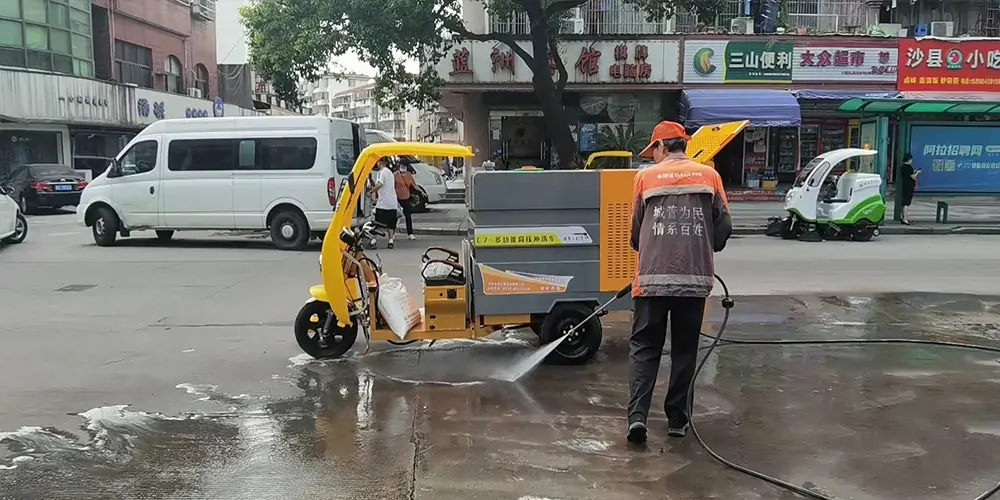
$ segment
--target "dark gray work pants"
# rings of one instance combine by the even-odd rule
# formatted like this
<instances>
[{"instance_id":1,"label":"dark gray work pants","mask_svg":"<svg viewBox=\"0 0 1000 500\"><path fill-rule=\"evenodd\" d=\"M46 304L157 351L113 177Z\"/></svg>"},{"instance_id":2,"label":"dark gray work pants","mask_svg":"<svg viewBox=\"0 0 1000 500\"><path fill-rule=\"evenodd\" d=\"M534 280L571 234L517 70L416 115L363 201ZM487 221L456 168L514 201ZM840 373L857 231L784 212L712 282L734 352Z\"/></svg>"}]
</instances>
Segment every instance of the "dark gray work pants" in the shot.
<instances>
[{"instance_id":1,"label":"dark gray work pants","mask_svg":"<svg viewBox=\"0 0 1000 500\"><path fill-rule=\"evenodd\" d=\"M633 326L630 341L630 400L628 406L628 423L646 421L649 414L653 391L666 338L668 316L670 321L671 341L671 355L670 375L664 408L669 420L684 419L690 386L696 366L699 344L699 336L703 319L706 299L694 297L639 297L634 299Z\"/></svg>"}]
</instances>

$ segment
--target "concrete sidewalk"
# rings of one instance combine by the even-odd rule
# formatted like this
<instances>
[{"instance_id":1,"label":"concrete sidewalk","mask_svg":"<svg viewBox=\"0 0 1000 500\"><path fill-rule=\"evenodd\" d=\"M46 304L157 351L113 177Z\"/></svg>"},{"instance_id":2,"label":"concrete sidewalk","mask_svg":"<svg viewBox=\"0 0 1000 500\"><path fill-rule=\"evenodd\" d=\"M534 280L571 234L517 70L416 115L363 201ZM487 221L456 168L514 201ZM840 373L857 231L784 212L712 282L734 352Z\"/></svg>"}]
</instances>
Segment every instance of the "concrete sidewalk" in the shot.
<instances>
[{"instance_id":1,"label":"concrete sidewalk","mask_svg":"<svg viewBox=\"0 0 1000 500\"><path fill-rule=\"evenodd\" d=\"M949 224L935 223L936 199L932 198L927 200L916 199L911 208L911 226L905 226L888 219L881 228L882 235L917 234L1000 234L1000 197L981 196L949 199ZM422 235L463 235L468 231L467 208L464 204L436 204L430 206L429 212L413 215L415 233ZM783 202L733 202L731 206L734 223L734 233L744 235L763 234L768 218L783 215ZM893 206L890 199L887 216L891 219Z\"/></svg>"}]
</instances>

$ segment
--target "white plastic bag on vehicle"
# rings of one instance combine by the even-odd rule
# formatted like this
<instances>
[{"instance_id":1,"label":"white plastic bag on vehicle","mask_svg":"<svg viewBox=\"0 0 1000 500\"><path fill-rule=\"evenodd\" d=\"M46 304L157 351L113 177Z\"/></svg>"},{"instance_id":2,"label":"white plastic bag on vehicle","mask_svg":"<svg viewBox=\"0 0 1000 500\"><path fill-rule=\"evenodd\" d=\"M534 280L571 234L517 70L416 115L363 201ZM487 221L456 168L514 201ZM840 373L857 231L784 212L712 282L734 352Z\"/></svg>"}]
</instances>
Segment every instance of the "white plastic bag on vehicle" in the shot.
<instances>
[{"instance_id":1,"label":"white plastic bag on vehicle","mask_svg":"<svg viewBox=\"0 0 1000 500\"><path fill-rule=\"evenodd\" d=\"M421 321L421 314L417 302L408 293L401 279L382 275L380 279L380 284L377 307L391 330L398 336L400 340L404 340L408 332Z\"/></svg>"},{"instance_id":2,"label":"white plastic bag on vehicle","mask_svg":"<svg viewBox=\"0 0 1000 500\"><path fill-rule=\"evenodd\" d=\"M444 279L451 273L454 268L453 267L441 262L429 262L422 265L421 275L426 278L435 279Z\"/></svg>"}]
</instances>

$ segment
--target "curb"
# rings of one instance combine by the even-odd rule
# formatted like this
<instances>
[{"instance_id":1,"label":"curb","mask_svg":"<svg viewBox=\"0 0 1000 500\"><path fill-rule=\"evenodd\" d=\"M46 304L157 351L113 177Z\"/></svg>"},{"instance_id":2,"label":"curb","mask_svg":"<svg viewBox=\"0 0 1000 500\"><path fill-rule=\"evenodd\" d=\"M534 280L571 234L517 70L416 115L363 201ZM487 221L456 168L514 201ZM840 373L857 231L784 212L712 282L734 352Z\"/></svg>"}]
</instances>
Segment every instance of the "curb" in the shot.
<instances>
[{"instance_id":1,"label":"curb","mask_svg":"<svg viewBox=\"0 0 1000 500\"><path fill-rule=\"evenodd\" d=\"M1000 235L1000 226L963 226L941 227L922 227L895 225L880 227L880 235L948 235L952 234L963 235ZM442 227L414 227L414 234L428 236L464 236L469 232L465 229ZM735 226L732 234L741 236L764 235L766 226Z\"/></svg>"}]
</instances>

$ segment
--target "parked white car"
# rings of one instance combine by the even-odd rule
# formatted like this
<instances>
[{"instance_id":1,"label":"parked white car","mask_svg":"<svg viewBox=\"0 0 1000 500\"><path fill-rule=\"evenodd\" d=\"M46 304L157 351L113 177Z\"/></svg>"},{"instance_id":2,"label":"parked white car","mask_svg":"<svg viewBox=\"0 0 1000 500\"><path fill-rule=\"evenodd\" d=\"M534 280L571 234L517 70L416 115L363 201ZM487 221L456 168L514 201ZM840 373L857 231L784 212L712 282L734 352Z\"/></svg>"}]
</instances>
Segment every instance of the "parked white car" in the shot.
<instances>
[{"instance_id":1,"label":"parked white car","mask_svg":"<svg viewBox=\"0 0 1000 500\"><path fill-rule=\"evenodd\" d=\"M20 211L18 204L8 195L14 190L11 188L4 188L5 194L0 194L0 241L4 244L17 244L23 242L26 237L28 228L26 219Z\"/></svg>"},{"instance_id":2,"label":"parked white car","mask_svg":"<svg viewBox=\"0 0 1000 500\"><path fill-rule=\"evenodd\" d=\"M423 162L412 156L403 156L399 158L408 161L414 169L414 179L420 189L421 193L411 197L411 210L416 211L422 211L426 209L427 204L440 202L444 200L447 189L443 176L443 172L435 167ZM367 144L372 144L388 142L399 142L385 132L378 130L365 130L365 140Z\"/></svg>"},{"instance_id":3,"label":"parked white car","mask_svg":"<svg viewBox=\"0 0 1000 500\"><path fill-rule=\"evenodd\" d=\"M175 231L205 230L269 231L274 245L283 250L303 249L311 238L321 236L330 224L339 193L351 174L354 164L364 145L364 130L359 124L341 119L316 116L280 116L160 120L146 127L117 155L109 169L94 179L83 191L77 211L80 224L92 228L94 240L100 246L113 246L118 235L128 237L132 231L155 230L158 239L170 241ZM356 221L367 217L368 202L361 202Z\"/></svg>"}]
</instances>

